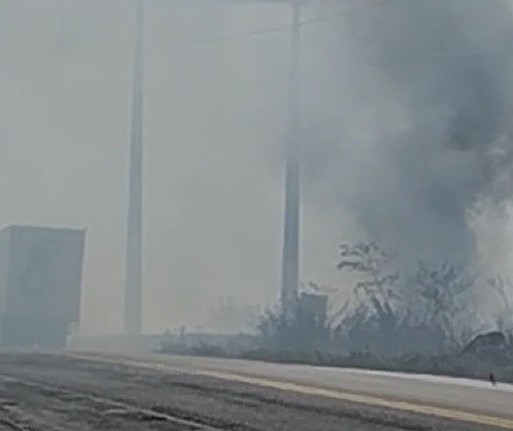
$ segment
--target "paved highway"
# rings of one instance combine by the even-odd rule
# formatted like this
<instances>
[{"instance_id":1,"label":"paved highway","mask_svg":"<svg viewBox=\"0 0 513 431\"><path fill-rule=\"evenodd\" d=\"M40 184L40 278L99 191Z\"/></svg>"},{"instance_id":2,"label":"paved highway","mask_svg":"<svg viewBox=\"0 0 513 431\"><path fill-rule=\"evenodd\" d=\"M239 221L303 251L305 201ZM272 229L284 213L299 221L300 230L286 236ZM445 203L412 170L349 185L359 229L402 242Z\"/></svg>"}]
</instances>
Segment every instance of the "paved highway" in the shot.
<instances>
[{"instance_id":1,"label":"paved highway","mask_svg":"<svg viewBox=\"0 0 513 431\"><path fill-rule=\"evenodd\" d=\"M74 352L46 353L0 353L0 429L38 430L162 430L241 430L256 431L291 430L298 431L327 430L472 430L513 429L513 386L500 384L496 388L485 382L365 371L219 359L149 355Z\"/></svg>"}]
</instances>

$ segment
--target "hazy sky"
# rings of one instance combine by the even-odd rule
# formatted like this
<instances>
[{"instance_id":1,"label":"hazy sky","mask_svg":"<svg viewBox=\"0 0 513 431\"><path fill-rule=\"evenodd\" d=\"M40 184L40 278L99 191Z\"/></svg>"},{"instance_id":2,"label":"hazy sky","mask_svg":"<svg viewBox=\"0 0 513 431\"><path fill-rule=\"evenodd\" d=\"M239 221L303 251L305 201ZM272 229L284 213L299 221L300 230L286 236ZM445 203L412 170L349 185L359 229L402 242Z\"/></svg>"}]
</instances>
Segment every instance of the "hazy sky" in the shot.
<instances>
[{"instance_id":1,"label":"hazy sky","mask_svg":"<svg viewBox=\"0 0 513 431\"><path fill-rule=\"evenodd\" d=\"M145 241L143 321L144 331L160 331L180 325L205 326L208 306L227 294L239 303L271 303L278 298L283 197L283 161L289 32L285 31L219 42L222 37L288 25L289 8L278 5L194 8L171 8L162 1L149 2L146 9L145 108ZM23 223L88 228L81 324L83 333L106 333L120 330L123 296L129 136L133 63L134 7L129 0L62 0L60 10L58 0L0 0L0 183L0 224ZM304 128L304 177L302 279L341 286L336 270L336 243L378 233L402 239L401 243L410 237L401 230L413 203L396 197L396 173L404 174L402 181L410 182L401 169L397 141L404 141L417 124L416 117L436 109L413 109L447 77L433 72L427 80L418 69L392 70L374 66L394 44L394 26L411 16L413 30L418 16L403 7L407 2L389 2L386 16L374 0L323 2L305 12L305 19L318 19L320 24L305 26L303 33L302 67ZM479 220L479 247L488 266L501 266L512 259L509 224L504 218L492 223ZM425 211L427 230L418 236L421 245L439 223ZM404 211L404 221L385 209L392 196L395 213ZM417 49L413 42L404 49L409 55ZM431 50L433 41L429 39L419 47ZM363 8L341 16L341 12L356 6ZM418 220L407 228L420 233ZM455 177L444 174L441 181L451 182ZM418 78L407 81L401 91L404 76ZM469 21L467 27L481 29L479 25ZM496 39L483 33L485 43ZM468 49L467 43L450 49ZM377 198L376 210L368 205ZM430 122L442 118L432 114Z\"/></svg>"},{"instance_id":2,"label":"hazy sky","mask_svg":"<svg viewBox=\"0 0 513 431\"><path fill-rule=\"evenodd\" d=\"M146 9L145 148L145 211L144 330L149 331L173 328L182 323L204 325L207 306L223 295L232 295L239 303L271 302L278 298L282 208L282 164L288 45L288 32L233 41L202 44L197 41L289 24L288 9L281 6L245 6L229 8L175 9L158 2ZM1 0L0 5L0 111L0 191L2 224L23 223L88 228L82 311L83 332L108 332L120 330L121 321L127 194L127 174L133 54L133 9L131 1L64 1L60 19L58 1L34 0ZM334 247L340 220L316 208L315 196L304 216L306 239L304 277L322 281L334 275Z\"/></svg>"}]
</instances>

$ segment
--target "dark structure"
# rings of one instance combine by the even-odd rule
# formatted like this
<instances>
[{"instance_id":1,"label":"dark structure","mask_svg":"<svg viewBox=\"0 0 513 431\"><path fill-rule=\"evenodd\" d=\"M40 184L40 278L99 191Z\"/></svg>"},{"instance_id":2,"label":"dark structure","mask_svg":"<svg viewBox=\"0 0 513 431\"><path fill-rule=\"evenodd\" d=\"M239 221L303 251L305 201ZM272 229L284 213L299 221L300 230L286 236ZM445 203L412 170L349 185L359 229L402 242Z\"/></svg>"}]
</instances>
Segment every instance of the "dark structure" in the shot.
<instances>
[{"instance_id":1,"label":"dark structure","mask_svg":"<svg viewBox=\"0 0 513 431\"><path fill-rule=\"evenodd\" d=\"M326 323L327 319L328 296L326 295L303 293L302 292L299 303L299 316L302 322L307 322L313 324L322 326Z\"/></svg>"},{"instance_id":2,"label":"dark structure","mask_svg":"<svg viewBox=\"0 0 513 431\"><path fill-rule=\"evenodd\" d=\"M479 356L488 355L495 355L508 349L508 341L504 333L497 331L487 333L478 335L471 342L467 344L463 350L463 353L479 355Z\"/></svg>"},{"instance_id":3,"label":"dark structure","mask_svg":"<svg viewBox=\"0 0 513 431\"><path fill-rule=\"evenodd\" d=\"M68 329L79 321L80 299L85 230L58 229L26 226L12 226L0 232L0 345L5 346L27 347L35 345L52 348L65 346Z\"/></svg>"}]
</instances>

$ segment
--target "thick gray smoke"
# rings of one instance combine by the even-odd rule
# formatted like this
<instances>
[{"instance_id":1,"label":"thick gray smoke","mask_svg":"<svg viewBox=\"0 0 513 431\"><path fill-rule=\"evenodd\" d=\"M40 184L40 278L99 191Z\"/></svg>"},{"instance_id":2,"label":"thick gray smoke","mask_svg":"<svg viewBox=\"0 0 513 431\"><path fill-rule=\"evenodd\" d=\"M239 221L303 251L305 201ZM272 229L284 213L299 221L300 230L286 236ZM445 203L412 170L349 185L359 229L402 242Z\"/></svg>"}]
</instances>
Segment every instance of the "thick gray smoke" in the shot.
<instances>
[{"instance_id":1,"label":"thick gray smoke","mask_svg":"<svg viewBox=\"0 0 513 431\"><path fill-rule=\"evenodd\" d=\"M475 238L471 223L474 209L488 209L509 195L510 154L509 131L512 83L511 15L504 2L489 0L320 0L305 8L304 20L316 24L303 26L302 66L305 164L302 236L302 278L333 286L341 279L333 264L332 246L343 240L361 240L363 235L416 257L445 255L469 259L475 252ZM283 201L283 158L290 16L287 5L240 2L236 5L189 8L190 1L181 1L183 8L170 7L171 2L148 0L146 13L145 152L145 265L144 322L146 331L160 331L180 325L208 325L208 312L223 297L233 298L234 304L270 303L278 295ZM16 223L88 227L81 329L86 332L114 332L120 327L124 264L128 153L133 61L133 1L61 1L31 0L1 0L0 5L0 60L2 99L0 106L0 173L1 225ZM496 243L505 236L499 229L487 237ZM247 35L220 42L225 35Z\"/></svg>"},{"instance_id":2,"label":"thick gray smoke","mask_svg":"<svg viewBox=\"0 0 513 431\"><path fill-rule=\"evenodd\" d=\"M513 88L512 60L513 22L511 11L506 2L496 1L452 0L409 1L359 2L360 9L348 15L343 22L334 23L322 33L326 63L331 70L329 92L322 95L328 100L350 100L348 122L337 122L335 112L323 112L323 119L313 116L307 128L318 145L332 142L331 151L319 151L330 158L308 158L328 167L322 175L337 175L339 200L351 206L359 223L371 239L379 241L412 258L447 258L467 262L475 256L477 244L471 222L482 208L497 207L511 197ZM344 9L338 4L319 7L326 14L334 14ZM341 165L330 164L334 151L342 151L338 157L350 161ZM334 150L336 139L346 140L341 145L342 149ZM346 2L346 7L354 7L355 2ZM335 101L330 109L337 110Z\"/></svg>"}]
</instances>

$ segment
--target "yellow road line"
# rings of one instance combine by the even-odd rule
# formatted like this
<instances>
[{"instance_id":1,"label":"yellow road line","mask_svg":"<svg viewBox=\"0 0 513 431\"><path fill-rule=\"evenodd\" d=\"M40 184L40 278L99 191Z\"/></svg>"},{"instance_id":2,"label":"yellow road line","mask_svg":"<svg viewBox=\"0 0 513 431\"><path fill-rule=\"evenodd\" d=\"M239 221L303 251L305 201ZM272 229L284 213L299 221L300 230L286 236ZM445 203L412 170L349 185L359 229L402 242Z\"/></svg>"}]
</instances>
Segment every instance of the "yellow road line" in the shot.
<instances>
[{"instance_id":1,"label":"yellow road line","mask_svg":"<svg viewBox=\"0 0 513 431\"><path fill-rule=\"evenodd\" d=\"M151 363L128 359L115 359L102 356L94 356L71 353L67 356L121 365L165 370L177 372L182 371L192 374L256 386L301 394L357 403L369 406L386 408L405 412L482 425L496 427L508 430L513 430L513 419L504 418L483 414L404 401L393 400L367 395L357 394L340 390L335 390L260 377L251 376L235 373L202 369L194 370L184 370L177 367L167 366L160 363Z\"/></svg>"},{"instance_id":2,"label":"yellow road line","mask_svg":"<svg viewBox=\"0 0 513 431\"><path fill-rule=\"evenodd\" d=\"M205 371L201 370L194 373L207 377L238 382L268 388L275 389L307 395L347 401L370 406L387 408L412 413L420 414L464 422L497 427L509 430L513 430L513 420L509 419L433 406L418 404L409 402L389 400L382 398L316 387L302 385L290 382L277 381L264 378L252 377L236 374L213 371Z\"/></svg>"}]
</instances>

